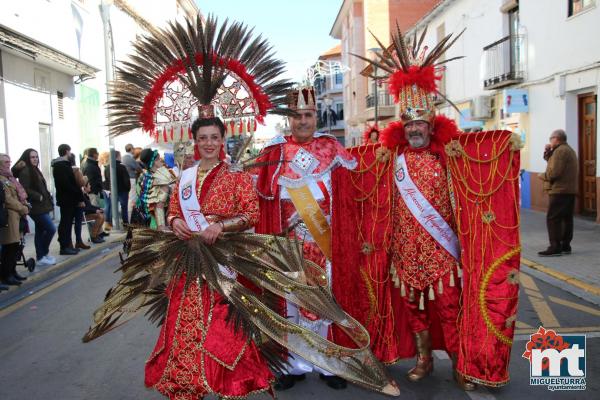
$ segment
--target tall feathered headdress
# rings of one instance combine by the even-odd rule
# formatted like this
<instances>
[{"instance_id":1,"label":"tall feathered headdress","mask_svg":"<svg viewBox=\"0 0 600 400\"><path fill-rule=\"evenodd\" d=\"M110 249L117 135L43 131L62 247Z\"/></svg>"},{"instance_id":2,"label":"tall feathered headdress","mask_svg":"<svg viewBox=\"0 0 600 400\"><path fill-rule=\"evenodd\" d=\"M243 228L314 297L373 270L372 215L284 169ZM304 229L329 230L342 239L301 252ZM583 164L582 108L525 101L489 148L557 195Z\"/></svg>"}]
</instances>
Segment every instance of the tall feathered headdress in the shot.
<instances>
[{"instance_id":1,"label":"tall feathered headdress","mask_svg":"<svg viewBox=\"0 0 600 400\"><path fill-rule=\"evenodd\" d=\"M427 31L426 28L417 40L416 30L412 40L406 41L396 23L396 33L392 33L392 45L388 48L382 44L380 40L371 33L383 51L376 54L376 60L372 60L359 55L353 55L366 61L370 64L388 73L387 79L389 88L400 108L400 116L403 122L418 120L432 121L435 115L434 94L443 98L455 107L437 88L437 80L441 79L441 74L445 63L462 58L462 56L439 61L440 57L451 47L465 30L452 39L452 34L447 35L427 54L428 46L421 48ZM382 78L373 76L374 80Z\"/></svg>"},{"instance_id":2,"label":"tall feathered headdress","mask_svg":"<svg viewBox=\"0 0 600 400\"><path fill-rule=\"evenodd\" d=\"M253 38L252 29L241 23L235 22L230 24L226 21L218 27L217 19L211 16L205 21L199 16L194 20L188 20L183 24L172 21L166 29L156 30L133 43L134 53L116 70L116 80L111 84L110 99L107 103L109 114L109 134L118 135L140 128L154 136L156 142L176 142L186 140L191 136L190 128L193 120L199 116L205 118L216 116L223 119L229 133L254 132L257 123L262 123L267 113L286 115L291 112L284 107L287 91L293 86L289 81L276 79L284 70L284 63L274 58L271 45L260 36Z\"/></svg>"}]
</instances>

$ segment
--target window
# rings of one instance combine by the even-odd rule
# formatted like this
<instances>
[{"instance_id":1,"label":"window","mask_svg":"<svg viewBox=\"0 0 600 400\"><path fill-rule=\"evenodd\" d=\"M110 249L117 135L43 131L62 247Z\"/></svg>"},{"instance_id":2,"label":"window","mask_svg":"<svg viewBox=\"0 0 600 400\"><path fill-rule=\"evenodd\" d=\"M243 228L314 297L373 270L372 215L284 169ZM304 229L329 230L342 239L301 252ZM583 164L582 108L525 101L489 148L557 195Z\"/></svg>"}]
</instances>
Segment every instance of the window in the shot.
<instances>
[{"instance_id":1,"label":"window","mask_svg":"<svg viewBox=\"0 0 600 400\"><path fill-rule=\"evenodd\" d=\"M64 100L63 102L64 95L61 91L57 91L58 114L58 116L59 119L64 119Z\"/></svg>"},{"instance_id":2,"label":"window","mask_svg":"<svg viewBox=\"0 0 600 400\"><path fill-rule=\"evenodd\" d=\"M343 80L343 76L341 72L340 73L339 71L335 73L335 85L342 85Z\"/></svg>"},{"instance_id":3,"label":"window","mask_svg":"<svg viewBox=\"0 0 600 400\"><path fill-rule=\"evenodd\" d=\"M579 13L595 5L595 0L568 0L568 16L570 17Z\"/></svg>"}]
</instances>

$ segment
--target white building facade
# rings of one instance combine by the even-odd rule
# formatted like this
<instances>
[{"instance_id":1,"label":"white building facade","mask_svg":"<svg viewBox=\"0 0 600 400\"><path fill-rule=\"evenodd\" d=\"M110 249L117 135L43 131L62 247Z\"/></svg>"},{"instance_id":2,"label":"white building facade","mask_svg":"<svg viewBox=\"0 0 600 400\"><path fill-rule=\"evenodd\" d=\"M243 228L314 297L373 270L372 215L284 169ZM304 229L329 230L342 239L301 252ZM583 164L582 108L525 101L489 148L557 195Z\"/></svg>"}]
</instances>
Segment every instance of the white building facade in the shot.
<instances>
[{"instance_id":1,"label":"white building facade","mask_svg":"<svg viewBox=\"0 0 600 400\"><path fill-rule=\"evenodd\" d=\"M36 149L40 154L41 166L48 183L52 185L50 161L57 156L57 146L62 143L68 143L76 154L81 154L86 147L96 147L101 151L108 150L107 123L104 105L106 98L106 53L115 61L124 59L131 49L131 42L137 35L146 33L146 26L163 27L168 20L196 15L198 10L193 0L114 0L110 1L90 0L13 0L3 2L0 22L0 152L7 152L15 162L26 148ZM123 151L124 143L131 142L141 147L150 143L150 139L139 132L115 140L115 149ZM112 39L109 51L105 53L105 45L101 5L109 10Z\"/></svg>"},{"instance_id":2,"label":"white building facade","mask_svg":"<svg viewBox=\"0 0 600 400\"><path fill-rule=\"evenodd\" d=\"M600 83L600 48L594 38L600 37L600 8L595 0L444 0L413 27L408 33L421 32L427 26L426 44L433 45L449 33L457 33L466 28L464 34L444 57L464 56L463 59L448 63L444 79L441 83L441 91L459 107L461 115L441 101L439 106L442 112L455 118L463 130L494 129L507 129L520 134L525 146L521 153L522 177L522 207L543 210L547 207L547 199L537 174L545 170L546 164L542 157L544 147L554 129L564 129L568 137L568 142L579 155L579 192L577 209L580 214L598 217L597 211L600 204L600 175L596 165L600 149L596 139L599 125L597 115L597 95Z\"/></svg>"}]
</instances>

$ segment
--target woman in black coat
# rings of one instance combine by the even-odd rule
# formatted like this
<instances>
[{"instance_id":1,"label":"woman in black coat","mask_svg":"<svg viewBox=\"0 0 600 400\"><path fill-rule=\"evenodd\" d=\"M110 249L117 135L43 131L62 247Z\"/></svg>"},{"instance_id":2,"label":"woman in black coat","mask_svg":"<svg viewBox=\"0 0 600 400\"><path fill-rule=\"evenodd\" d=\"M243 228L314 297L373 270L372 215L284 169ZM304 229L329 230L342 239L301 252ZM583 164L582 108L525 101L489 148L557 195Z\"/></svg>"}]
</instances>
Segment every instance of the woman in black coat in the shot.
<instances>
[{"instance_id":1,"label":"woman in black coat","mask_svg":"<svg viewBox=\"0 0 600 400\"><path fill-rule=\"evenodd\" d=\"M38 265L51 265L57 262L49 253L49 247L56 230L50 214L54 207L52 196L48 190L45 179L39 167L39 156L37 151L31 148L24 151L22 155L15 165L11 169L13 174L19 181L26 191L28 196L28 200L32 207L29 214L35 224L35 241L36 256Z\"/></svg>"}]
</instances>

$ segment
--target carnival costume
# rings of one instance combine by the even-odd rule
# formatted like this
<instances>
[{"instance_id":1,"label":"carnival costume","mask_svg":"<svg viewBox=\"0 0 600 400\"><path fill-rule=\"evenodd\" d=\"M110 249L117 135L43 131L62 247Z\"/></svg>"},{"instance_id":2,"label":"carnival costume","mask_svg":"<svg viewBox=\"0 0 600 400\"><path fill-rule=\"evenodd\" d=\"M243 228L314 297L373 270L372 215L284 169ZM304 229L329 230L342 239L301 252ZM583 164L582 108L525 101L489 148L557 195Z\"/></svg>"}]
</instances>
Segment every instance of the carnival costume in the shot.
<instances>
[{"instance_id":1,"label":"carnival costume","mask_svg":"<svg viewBox=\"0 0 600 400\"><path fill-rule=\"evenodd\" d=\"M172 171L164 165L158 168L154 168L154 163L159 156L158 151L149 149L144 149L141 154L140 158L144 165L143 171L136 183L137 200L132 217L132 223L147 226L154 229L166 226L166 213L171 195L172 187L176 183L176 178Z\"/></svg>"},{"instance_id":2,"label":"carnival costume","mask_svg":"<svg viewBox=\"0 0 600 400\"><path fill-rule=\"evenodd\" d=\"M519 238L519 139L508 131L494 131L469 134L460 133L453 120L436 114L432 94L437 93L436 80L441 79L439 66L447 61L436 62L456 40L449 35L428 53L420 48L425 34L407 44L399 30L392 37L393 45L381 53L376 61L365 60L387 72L390 89L399 105L401 121L391 123L381 133L380 144L360 146L350 150L359 160L358 168L332 183L340 196L339 219L334 213L333 228L350 233L334 240L333 271L346 270L348 264L357 266L357 271L347 279L346 286L333 287L334 295L347 291L354 293L352 298L339 298L341 305L366 326L371 335L373 352L385 363L417 353L417 365L407 374L410 380L417 381L428 375L433 367L432 348L443 349L450 354L459 384L466 390L474 389L473 382L498 387L508 382L508 365L517 310L520 243ZM405 137L404 122L425 121L432 128L429 145L423 148L412 148Z\"/></svg>"},{"instance_id":3,"label":"carnival costume","mask_svg":"<svg viewBox=\"0 0 600 400\"><path fill-rule=\"evenodd\" d=\"M304 242L303 249L305 258L315 263L325 270L328 278L335 280L331 273L331 234L330 223L333 209L331 183L332 176L338 168L351 169L356 166L356 161L339 143L335 137L329 134L317 132L307 141L302 143L295 140L293 135L277 136L266 144L258 160L267 164L252 171L255 178L260 199L261 218L257 226L257 233L275 233L288 232L289 238L298 238ZM280 307L282 314L301 325L325 337L332 338L330 330L330 321L324 320L288 302ZM314 87L303 86L289 93L288 107L294 111L316 110ZM313 370L313 366L297 356L291 356L289 362L291 366L286 373L293 375L300 375ZM317 367L318 371L326 375L332 374Z\"/></svg>"},{"instance_id":4,"label":"carnival costume","mask_svg":"<svg viewBox=\"0 0 600 400\"><path fill-rule=\"evenodd\" d=\"M146 367L146 383L171 398L196 399L211 393L227 398L240 398L259 391L270 390L271 370L278 372L286 368L283 347L330 371L365 387L390 394L398 392L385 370L369 350L367 331L351 317L343 312L332 298L324 271L311 261L302 259L302 243L280 237L240 232L253 226L258 219L258 203L251 179L243 170L243 165L229 165L222 160L210 170L203 171L196 166L183 170L170 204L167 223L181 217L193 233L206 230L210 222L222 224L223 233L215 243L206 246L195 233L190 240L180 240L170 231L135 229L127 244L127 255L121 266L122 276L117 285L108 292L104 303L94 314L94 324L83 339L89 341L124 323L140 311L145 311L151 320L162 325L159 339ZM181 141L189 139L191 123L197 108L200 118L213 119L217 113L229 128L247 126L263 119L267 112L285 114L290 112L282 107L289 84L285 81L273 81L283 69L283 63L272 58L268 43L261 39L251 40L251 32L240 23L219 26L211 16L205 23L199 18L186 24L172 23L168 29L144 37L134 44L136 55L120 70L109 109L113 116L110 128L113 136L141 126L159 141ZM311 312L340 326L353 341L353 348L338 346L277 314L278 298L290 299Z\"/></svg>"}]
</instances>

